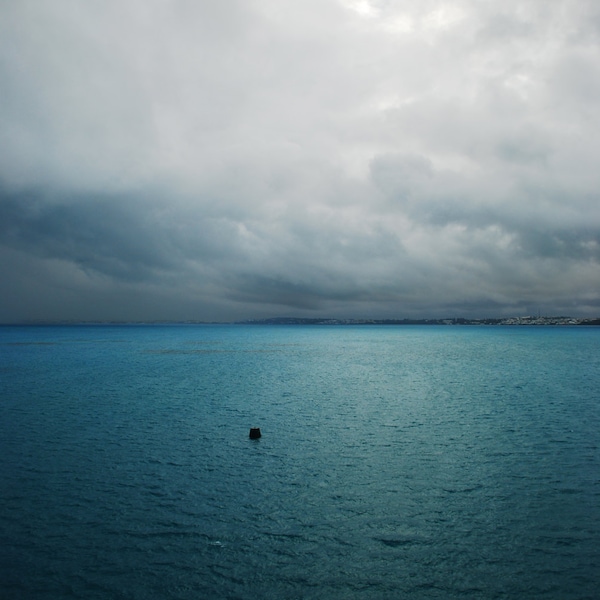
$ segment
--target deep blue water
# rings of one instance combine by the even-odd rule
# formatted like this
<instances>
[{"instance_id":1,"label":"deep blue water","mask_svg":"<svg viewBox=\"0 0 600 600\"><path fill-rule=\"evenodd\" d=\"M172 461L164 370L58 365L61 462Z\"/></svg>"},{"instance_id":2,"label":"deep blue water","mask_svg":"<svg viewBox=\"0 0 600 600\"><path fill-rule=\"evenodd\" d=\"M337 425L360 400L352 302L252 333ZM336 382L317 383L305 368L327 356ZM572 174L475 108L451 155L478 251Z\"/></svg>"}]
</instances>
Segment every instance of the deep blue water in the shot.
<instances>
[{"instance_id":1,"label":"deep blue water","mask_svg":"<svg viewBox=\"0 0 600 600\"><path fill-rule=\"evenodd\" d=\"M0 595L1 599L392 598L536 598L570 600L600 596L600 328L574 327L331 326L72 326L68 327L0 327ZM250 427L259 426L264 436L255 442L247 437Z\"/></svg>"}]
</instances>

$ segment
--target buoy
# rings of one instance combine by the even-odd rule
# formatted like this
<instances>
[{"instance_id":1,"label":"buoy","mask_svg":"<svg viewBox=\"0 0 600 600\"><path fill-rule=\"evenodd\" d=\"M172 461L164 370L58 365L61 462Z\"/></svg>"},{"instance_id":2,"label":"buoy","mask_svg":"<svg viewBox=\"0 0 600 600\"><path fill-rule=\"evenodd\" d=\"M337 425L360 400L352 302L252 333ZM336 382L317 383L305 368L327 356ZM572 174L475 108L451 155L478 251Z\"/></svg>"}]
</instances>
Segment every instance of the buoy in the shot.
<instances>
[{"instance_id":1,"label":"buoy","mask_svg":"<svg viewBox=\"0 0 600 600\"><path fill-rule=\"evenodd\" d=\"M261 432L260 428L252 428L250 429L249 438L252 439L259 439L261 436Z\"/></svg>"}]
</instances>

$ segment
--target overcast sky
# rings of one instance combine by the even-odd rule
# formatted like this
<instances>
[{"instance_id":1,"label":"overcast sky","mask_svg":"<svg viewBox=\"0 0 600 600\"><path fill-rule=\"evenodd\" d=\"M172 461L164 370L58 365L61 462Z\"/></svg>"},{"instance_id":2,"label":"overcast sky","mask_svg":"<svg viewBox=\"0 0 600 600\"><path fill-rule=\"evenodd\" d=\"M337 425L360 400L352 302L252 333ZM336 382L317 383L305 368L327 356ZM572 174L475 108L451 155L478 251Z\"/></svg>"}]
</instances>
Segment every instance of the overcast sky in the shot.
<instances>
[{"instance_id":1,"label":"overcast sky","mask_svg":"<svg viewBox=\"0 0 600 600\"><path fill-rule=\"evenodd\" d=\"M0 321L72 319L173 319L230 320L273 316L384 317L474 317L535 314L600 316L600 2L594 0L84 0L0 0Z\"/></svg>"}]
</instances>

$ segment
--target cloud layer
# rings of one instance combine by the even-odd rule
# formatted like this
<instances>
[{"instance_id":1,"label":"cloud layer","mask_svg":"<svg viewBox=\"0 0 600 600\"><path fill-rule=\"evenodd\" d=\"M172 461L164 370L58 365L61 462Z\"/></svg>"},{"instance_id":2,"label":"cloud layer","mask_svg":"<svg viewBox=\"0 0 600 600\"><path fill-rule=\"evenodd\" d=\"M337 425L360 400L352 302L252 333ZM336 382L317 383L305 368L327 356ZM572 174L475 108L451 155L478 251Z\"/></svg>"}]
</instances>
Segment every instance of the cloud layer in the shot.
<instances>
[{"instance_id":1,"label":"cloud layer","mask_svg":"<svg viewBox=\"0 0 600 600\"><path fill-rule=\"evenodd\" d=\"M39 1L11 0L0 5L0 274L4 283L0 306L0 322L39 319L181 319L224 320L282 315L377 317L474 317L534 313L597 316L600 310L600 7L591 0L507 0L499 4L470 0L389 2L385 0L224 0Z\"/></svg>"}]
</instances>

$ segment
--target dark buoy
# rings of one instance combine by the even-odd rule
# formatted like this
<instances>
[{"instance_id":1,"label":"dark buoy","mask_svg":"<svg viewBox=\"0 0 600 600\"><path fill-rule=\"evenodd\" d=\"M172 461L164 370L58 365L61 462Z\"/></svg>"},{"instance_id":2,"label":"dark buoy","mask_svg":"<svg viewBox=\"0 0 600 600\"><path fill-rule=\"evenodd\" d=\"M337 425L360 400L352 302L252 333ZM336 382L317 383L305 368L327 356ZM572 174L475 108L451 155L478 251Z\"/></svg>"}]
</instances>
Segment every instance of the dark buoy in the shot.
<instances>
[{"instance_id":1,"label":"dark buoy","mask_svg":"<svg viewBox=\"0 0 600 600\"><path fill-rule=\"evenodd\" d=\"M261 432L260 428L252 428L250 429L249 438L252 439L259 439L261 436Z\"/></svg>"}]
</instances>

